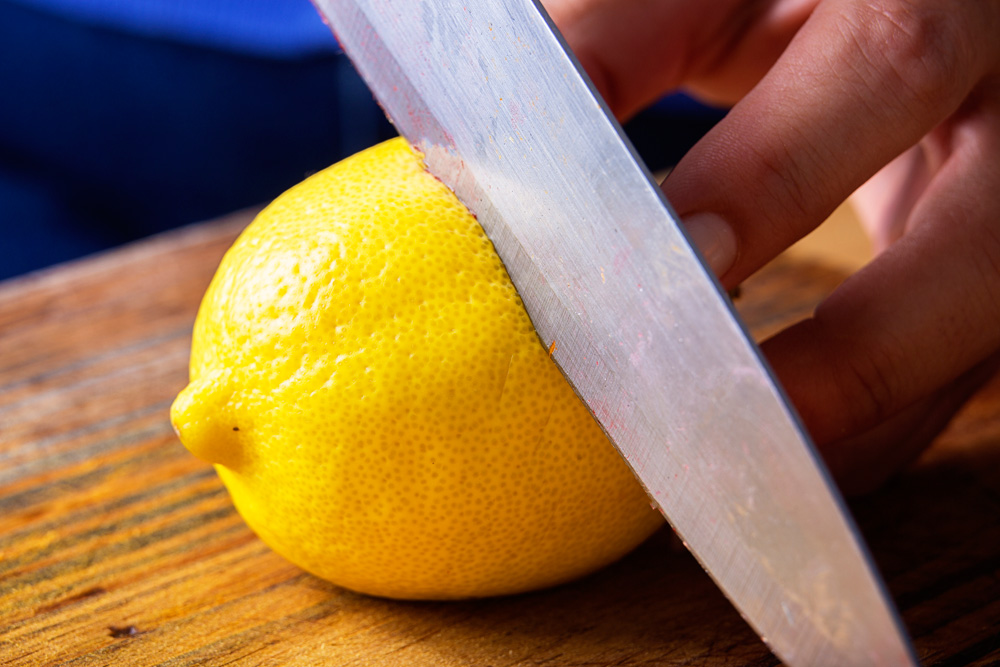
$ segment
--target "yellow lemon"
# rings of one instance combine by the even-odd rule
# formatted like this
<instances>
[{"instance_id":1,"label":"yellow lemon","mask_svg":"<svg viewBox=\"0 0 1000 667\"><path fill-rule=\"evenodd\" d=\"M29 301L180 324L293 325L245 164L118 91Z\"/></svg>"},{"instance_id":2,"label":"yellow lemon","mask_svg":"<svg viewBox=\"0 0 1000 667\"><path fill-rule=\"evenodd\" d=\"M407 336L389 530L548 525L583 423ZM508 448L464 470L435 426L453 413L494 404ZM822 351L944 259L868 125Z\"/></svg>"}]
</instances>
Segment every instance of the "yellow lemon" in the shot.
<instances>
[{"instance_id":1,"label":"yellow lemon","mask_svg":"<svg viewBox=\"0 0 1000 667\"><path fill-rule=\"evenodd\" d=\"M531 323L501 261L476 220L449 189L424 170L418 155L401 139L393 139L347 159L292 188L263 211L227 253L204 298L195 326L188 387L175 399L171 419L182 441L196 455L214 464L245 521L273 549L306 570L349 589L380 596L425 599L464 598L516 593L572 580L622 557L662 524L643 491L555 365Z\"/></svg>"}]
</instances>

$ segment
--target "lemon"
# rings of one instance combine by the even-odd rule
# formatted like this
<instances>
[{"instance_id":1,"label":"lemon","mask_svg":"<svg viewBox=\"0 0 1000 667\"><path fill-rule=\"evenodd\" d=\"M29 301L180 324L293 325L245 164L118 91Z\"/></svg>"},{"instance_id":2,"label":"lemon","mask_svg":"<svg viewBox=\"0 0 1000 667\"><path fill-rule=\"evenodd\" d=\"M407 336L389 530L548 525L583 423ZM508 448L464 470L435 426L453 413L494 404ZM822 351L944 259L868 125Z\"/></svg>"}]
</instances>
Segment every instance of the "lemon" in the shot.
<instances>
[{"instance_id":1,"label":"lemon","mask_svg":"<svg viewBox=\"0 0 1000 667\"><path fill-rule=\"evenodd\" d=\"M270 547L304 569L341 586L371 595L417 599L446 599L510 594L555 585L585 575L625 555L662 524L642 489L563 376L538 337L497 254L475 218L445 186L424 170L420 158L403 139L393 139L349 158L295 186L262 211L226 254L203 300L194 328L189 384L174 401L171 421L188 450L215 465L243 519Z\"/></svg>"}]
</instances>

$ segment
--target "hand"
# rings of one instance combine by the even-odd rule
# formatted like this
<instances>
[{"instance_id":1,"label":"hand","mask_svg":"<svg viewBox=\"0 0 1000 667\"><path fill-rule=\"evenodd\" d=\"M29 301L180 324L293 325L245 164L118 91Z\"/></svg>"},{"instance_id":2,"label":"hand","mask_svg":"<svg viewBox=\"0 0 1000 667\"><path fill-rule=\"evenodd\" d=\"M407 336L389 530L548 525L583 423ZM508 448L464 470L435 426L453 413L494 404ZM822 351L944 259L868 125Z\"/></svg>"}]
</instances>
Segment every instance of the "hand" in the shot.
<instances>
[{"instance_id":1,"label":"hand","mask_svg":"<svg viewBox=\"0 0 1000 667\"><path fill-rule=\"evenodd\" d=\"M726 288L732 288L826 219L851 193L878 255L819 306L813 317L765 341L762 347L835 475L847 493L871 489L922 451L974 391L1000 367L1000 38L1000 1L982 0L954 3L923 0L548 0L546 7L614 112L624 119L669 90L683 88L711 102L735 104L729 114L681 160L662 187Z\"/></svg>"}]
</instances>

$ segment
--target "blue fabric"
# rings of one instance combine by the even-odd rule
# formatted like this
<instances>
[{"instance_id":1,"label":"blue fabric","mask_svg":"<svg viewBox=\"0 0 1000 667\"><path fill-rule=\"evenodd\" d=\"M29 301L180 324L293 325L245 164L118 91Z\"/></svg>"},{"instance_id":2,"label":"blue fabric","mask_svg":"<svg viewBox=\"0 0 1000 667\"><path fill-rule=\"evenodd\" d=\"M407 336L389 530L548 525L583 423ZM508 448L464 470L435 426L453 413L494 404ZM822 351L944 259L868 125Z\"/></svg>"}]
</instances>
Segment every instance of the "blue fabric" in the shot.
<instances>
[{"instance_id":1,"label":"blue fabric","mask_svg":"<svg viewBox=\"0 0 1000 667\"><path fill-rule=\"evenodd\" d=\"M26 7L51 13L57 16L91 26L109 28L136 35L260 56L290 58L334 53L340 50L331 32L324 24L310 0L6 0L16 2Z\"/></svg>"},{"instance_id":2,"label":"blue fabric","mask_svg":"<svg viewBox=\"0 0 1000 667\"><path fill-rule=\"evenodd\" d=\"M244 207L269 201L305 176L395 133L307 0L0 0L0 279L107 248L166 229L215 217ZM640 114L626 129L652 170L674 163L721 115L675 96Z\"/></svg>"},{"instance_id":3,"label":"blue fabric","mask_svg":"<svg viewBox=\"0 0 1000 667\"><path fill-rule=\"evenodd\" d=\"M0 279L112 246L169 228L215 217L247 206L267 202L309 174L395 133L344 55L330 54L292 60L261 58L147 38L67 20L0 0L0 207Z\"/></svg>"}]
</instances>

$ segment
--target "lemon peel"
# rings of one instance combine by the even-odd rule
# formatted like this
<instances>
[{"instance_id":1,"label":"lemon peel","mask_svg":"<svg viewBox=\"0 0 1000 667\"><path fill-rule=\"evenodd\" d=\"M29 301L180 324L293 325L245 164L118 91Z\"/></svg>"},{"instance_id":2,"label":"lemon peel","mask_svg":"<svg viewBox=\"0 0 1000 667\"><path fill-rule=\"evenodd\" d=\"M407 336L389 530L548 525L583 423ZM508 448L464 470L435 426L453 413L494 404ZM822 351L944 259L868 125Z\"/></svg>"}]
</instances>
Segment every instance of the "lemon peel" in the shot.
<instances>
[{"instance_id":1,"label":"lemon peel","mask_svg":"<svg viewBox=\"0 0 1000 667\"><path fill-rule=\"evenodd\" d=\"M176 399L170 417L183 443L196 455L213 463L245 521L273 549L306 570L342 586L368 594L399 598L444 599L513 594L574 580L627 554L663 523L640 486L551 359L548 346L540 341L496 252L473 216L443 184L426 172L417 154L399 138L354 155L289 190L263 211L226 254L204 298L194 329L189 385Z\"/></svg>"}]
</instances>

